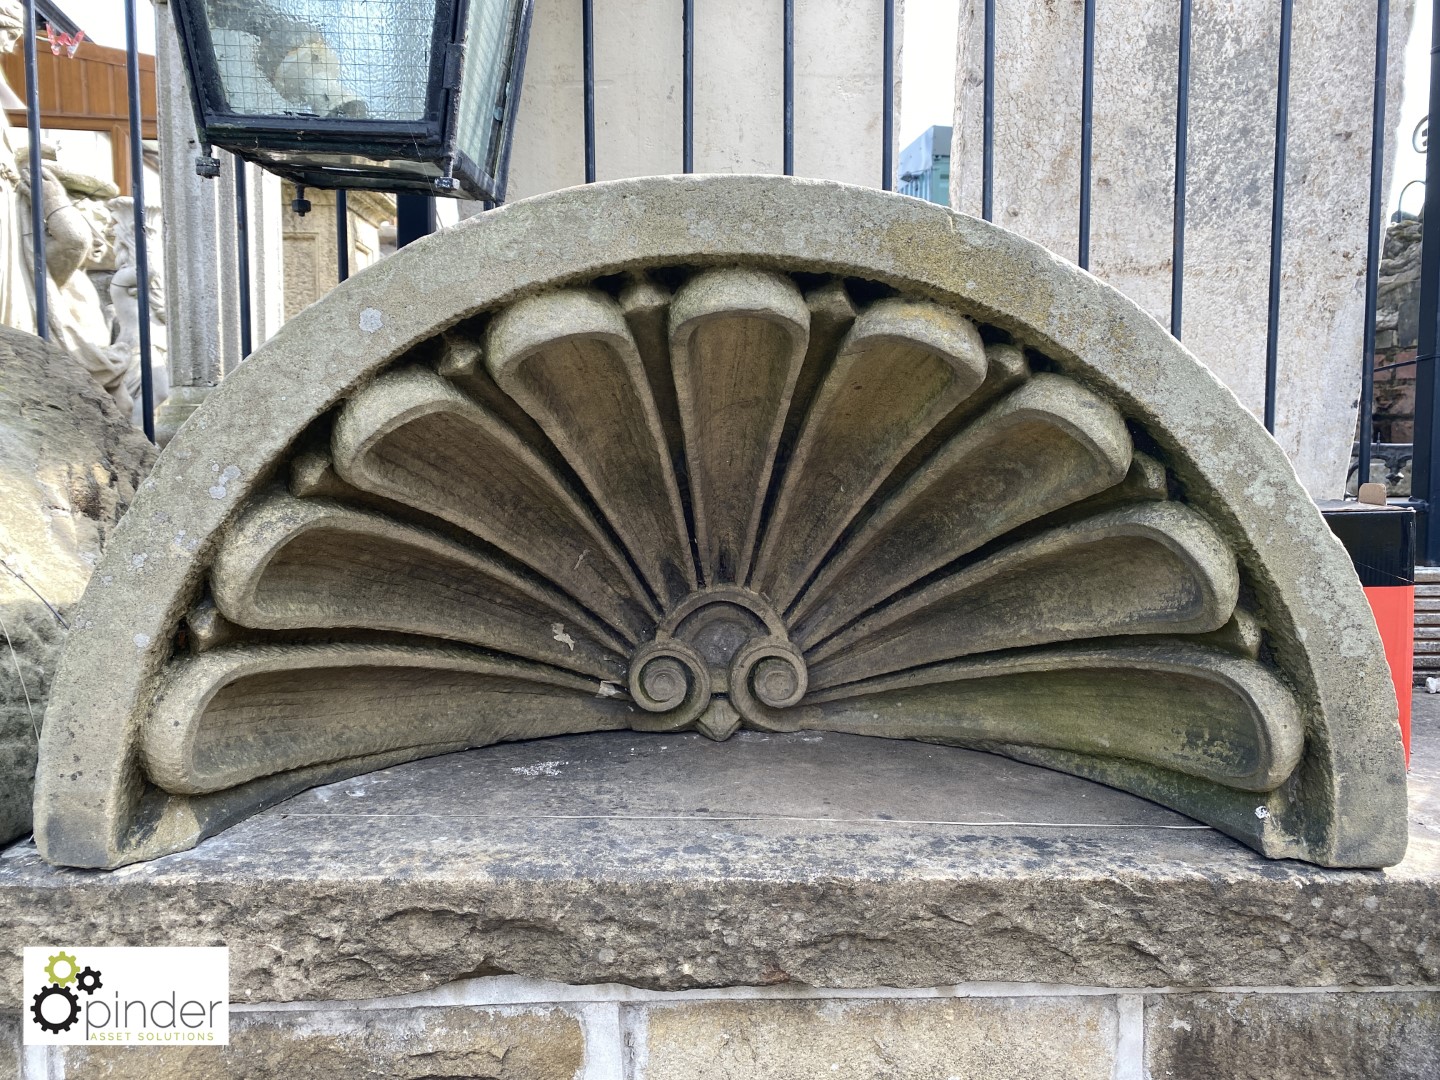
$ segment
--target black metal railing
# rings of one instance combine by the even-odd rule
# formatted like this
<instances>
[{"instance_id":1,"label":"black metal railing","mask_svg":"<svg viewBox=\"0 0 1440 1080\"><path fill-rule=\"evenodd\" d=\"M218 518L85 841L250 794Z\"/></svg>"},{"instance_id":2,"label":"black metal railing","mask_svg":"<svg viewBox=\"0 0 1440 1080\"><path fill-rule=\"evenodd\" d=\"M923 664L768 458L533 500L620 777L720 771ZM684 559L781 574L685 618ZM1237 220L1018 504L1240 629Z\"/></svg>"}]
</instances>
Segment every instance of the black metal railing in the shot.
<instances>
[{"instance_id":1,"label":"black metal railing","mask_svg":"<svg viewBox=\"0 0 1440 1080\"><path fill-rule=\"evenodd\" d=\"M1416 366L1415 438L1411 504L1419 511L1419 550L1422 561L1440 565L1440 527L1429 529L1429 509L1440 506L1440 384L1435 370L1440 331L1440 231L1423 236L1419 337ZM1363 348L1358 449L1360 478L1368 478L1372 447L1378 273L1383 232L1386 94L1388 66L1389 0L1377 0ZM1293 0L1282 0L1277 65L1263 423L1275 431L1288 135ZM143 416L146 433L153 438L153 394L141 132L136 0L125 0L132 182L136 234ZM1184 307L1186 206L1191 76L1192 0L1177 0L1178 37L1170 328L1177 340L1181 336ZM29 138L36 321L41 336L49 337L43 204L41 197L40 112L37 84L35 0L24 0L26 93ZM1077 227L1077 263L1088 268L1090 254L1093 122L1095 101L1095 43L1098 0L1083 0L1079 205ZM982 217L994 218L997 0L983 0L983 100L980 166ZM881 188L893 189L895 120L894 109L895 3L884 0L877 40L882 53ZM581 0L585 179L597 179L596 78L593 0ZM694 172L696 0L682 0L682 170ZM237 161L235 177L241 352L247 356L252 345L249 279L249 209L244 166ZM795 0L779 0L783 5L783 170L789 176L795 169ZM1429 102L1431 115L1440 115L1440 0L1430 0L1434 12ZM403 234L433 227L433 207L412 206L406 198L399 212ZM348 277L348 217L343 191L337 200L338 278ZM1433 192L1440 199L1440 156L1426 153L1425 203L1428 211Z\"/></svg>"}]
</instances>

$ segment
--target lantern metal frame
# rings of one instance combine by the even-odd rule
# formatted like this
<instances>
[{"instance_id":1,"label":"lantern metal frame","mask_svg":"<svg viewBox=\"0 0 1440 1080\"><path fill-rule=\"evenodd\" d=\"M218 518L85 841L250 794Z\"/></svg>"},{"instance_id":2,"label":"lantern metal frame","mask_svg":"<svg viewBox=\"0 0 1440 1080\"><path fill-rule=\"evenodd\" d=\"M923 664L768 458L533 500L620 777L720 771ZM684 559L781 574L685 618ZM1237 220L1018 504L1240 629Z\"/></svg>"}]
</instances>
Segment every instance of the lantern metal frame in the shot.
<instances>
[{"instance_id":1,"label":"lantern metal frame","mask_svg":"<svg viewBox=\"0 0 1440 1080\"><path fill-rule=\"evenodd\" d=\"M470 0L435 0L424 115L418 122L297 115L244 114L229 107L203 7L205 0L170 0L188 72L193 110L203 146L217 146L303 187L449 195L497 203L504 202L513 134L523 77L534 0L520 0L506 55L510 69L502 85L501 128L492 163L477 162L457 147ZM401 173L388 163L395 160L435 166L435 175ZM362 159L346 165L304 160L304 156L347 155ZM263 151L296 155L297 161L276 161Z\"/></svg>"}]
</instances>

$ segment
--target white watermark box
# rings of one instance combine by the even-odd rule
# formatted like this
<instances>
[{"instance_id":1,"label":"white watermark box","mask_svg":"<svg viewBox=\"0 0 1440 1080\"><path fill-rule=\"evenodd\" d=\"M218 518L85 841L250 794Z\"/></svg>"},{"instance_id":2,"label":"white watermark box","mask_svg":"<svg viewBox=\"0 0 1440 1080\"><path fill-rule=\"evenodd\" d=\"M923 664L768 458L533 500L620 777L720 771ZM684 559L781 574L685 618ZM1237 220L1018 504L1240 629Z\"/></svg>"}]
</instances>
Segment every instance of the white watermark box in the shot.
<instances>
[{"instance_id":1,"label":"white watermark box","mask_svg":"<svg viewBox=\"0 0 1440 1080\"><path fill-rule=\"evenodd\" d=\"M41 946L24 948L23 987L24 994L23 1041L27 1045L69 1045L84 1044L150 1046L224 1045L228 1043L229 948Z\"/></svg>"}]
</instances>

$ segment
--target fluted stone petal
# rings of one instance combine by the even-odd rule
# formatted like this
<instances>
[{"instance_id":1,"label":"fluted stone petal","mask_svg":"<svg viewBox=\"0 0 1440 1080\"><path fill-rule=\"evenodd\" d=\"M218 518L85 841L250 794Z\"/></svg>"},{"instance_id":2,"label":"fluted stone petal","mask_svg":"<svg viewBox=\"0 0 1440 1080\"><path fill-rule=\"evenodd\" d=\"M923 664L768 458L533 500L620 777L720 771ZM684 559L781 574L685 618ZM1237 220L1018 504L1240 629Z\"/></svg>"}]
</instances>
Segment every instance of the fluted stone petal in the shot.
<instances>
[{"instance_id":1,"label":"fluted stone petal","mask_svg":"<svg viewBox=\"0 0 1440 1080\"><path fill-rule=\"evenodd\" d=\"M677 292L670 313L670 354L684 436L700 562L706 585L745 582L761 525L761 513L789 403L806 351L810 315L798 287L780 275L759 270L729 269L701 273Z\"/></svg>"},{"instance_id":2,"label":"fluted stone petal","mask_svg":"<svg viewBox=\"0 0 1440 1080\"><path fill-rule=\"evenodd\" d=\"M536 421L576 473L637 566L653 594L666 606L685 596L697 586L688 533L668 449L641 357L617 302L595 290L567 289L522 300L504 311L490 325L485 359L497 384L518 402Z\"/></svg>"},{"instance_id":3,"label":"fluted stone petal","mask_svg":"<svg viewBox=\"0 0 1440 1080\"><path fill-rule=\"evenodd\" d=\"M986 373L986 352L977 328L957 312L937 304L891 299L878 302L859 316L842 343L811 403L765 529L765 536L751 585L785 609L823 560L840 533L905 455L961 402L982 384Z\"/></svg>"},{"instance_id":4,"label":"fluted stone petal","mask_svg":"<svg viewBox=\"0 0 1440 1080\"><path fill-rule=\"evenodd\" d=\"M275 495L249 510L227 536L211 574L211 587L219 612L239 627L288 631L352 628L399 632L473 644L607 680L624 680L626 644L560 592L494 557L421 528L328 501Z\"/></svg>"},{"instance_id":5,"label":"fluted stone petal","mask_svg":"<svg viewBox=\"0 0 1440 1080\"><path fill-rule=\"evenodd\" d=\"M652 624L654 608L623 556L563 478L496 417L429 371L412 367L387 375L355 395L339 414L332 442L336 470L352 485L423 511L467 530L535 570L630 637L642 636Z\"/></svg>"},{"instance_id":6,"label":"fluted stone petal","mask_svg":"<svg viewBox=\"0 0 1440 1080\"><path fill-rule=\"evenodd\" d=\"M788 614L804 641L818 641L861 613L955 559L1033 519L1099 492L1121 481L1130 463L1131 441L1119 412L1096 394L1059 375L1036 375L962 430L905 481L838 549Z\"/></svg>"},{"instance_id":7,"label":"fluted stone petal","mask_svg":"<svg viewBox=\"0 0 1440 1080\"><path fill-rule=\"evenodd\" d=\"M320 644L315 645L231 647L174 662L165 673L143 730L142 755L148 775L168 791L190 795L211 793L291 770L380 754L401 754L405 760L495 742L625 727L628 722L626 703L596 695L596 681L519 661L441 648ZM406 723L393 723L398 709Z\"/></svg>"},{"instance_id":8,"label":"fluted stone petal","mask_svg":"<svg viewBox=\"0 0 1440 1080\"><path fill-rule=\"evenodd\" d=\"M1080 639L1132 635L1208 633L1229 621L1238 597L1239 575L1234 557L1210 525L1192 511L1172 503L1153 503L1112 511L1004 549L981 562L930 582L922 589L864 618L807 652L813 686L821 688L966 655Z\"/></svg>"}]
</instances>

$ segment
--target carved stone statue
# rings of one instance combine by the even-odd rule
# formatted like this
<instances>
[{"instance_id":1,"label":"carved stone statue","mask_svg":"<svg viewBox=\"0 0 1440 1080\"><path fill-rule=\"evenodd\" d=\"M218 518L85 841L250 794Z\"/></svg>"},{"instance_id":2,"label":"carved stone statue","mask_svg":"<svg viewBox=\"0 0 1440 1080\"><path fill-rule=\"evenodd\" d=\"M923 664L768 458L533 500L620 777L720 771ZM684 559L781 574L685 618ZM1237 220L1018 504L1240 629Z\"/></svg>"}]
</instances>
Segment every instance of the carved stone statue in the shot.
<instances>
[{"instance_id":1,"label":"carved stone statue","mask_svg":"<svg viewBox=\"0 0 1440 1080\"><path fill-rule=\"evenodd\" d=\"M118 340L127 333L125 325L114 326L113 297L102 297L90 273L113 266L110 234L115 222L108 201L119 193L113 184L66 169L57 161L53 147L42 147L42 200L45 225L50 337L82 362L98 384L112 396L124 414L137 416L140 385L137 324L129 329L128 345ZM34 287L29 150L23 131L12 129L0 115L0 323L35 333ZM11 51L18 41L22 26L20 0L0 0L0 50ZM162 354L151 361L157 374L166 370ZM133 295L135 274L131 265L129 291ZM159 277L152 266L152 291ZM161 244L151 243L152 259Z\"/></svg>"},{"instance_id":2,"label":"carved stone statue","mask_svg":"<svg viewBox=\"0 0 1440 1080\"><path fill-rule=\"evenodd\" d=\"M227 379L169 446L87 591L47 723L37 781L37 841L52 862L107 867L180 849L291 792L413 758L502 741L585 731L836 731L985 749L1101 781L1174 807L1272 856L1351 866L1391 865L1406 848L1405 780L1394 693L1370 612L1348 562L1276 444L1216 379L1131 301L1034 245L989 224L887 193L773 177L655 178L562 191L483 216L396 255L309 307Z\"/></svg>"},{"instance_id":3,"label":"carved stone statue","mask_svg":"<svg viewBox=\"0 0 1440 1080\"><path fill-rule=\"evenodd\" d=\"M110 362L126 372L125 389L131 400L130 414L138 427L143 422L140 377L140 317L138 301L139 279L135 241L133 198L126 196L111 199L107 204L112 223L114 271L109 283L109 293L117 329L115 339L105 352ZM151 366L154 400L157 405L169 395L163 256L163 247L160 241L160 213L157 207L146 207L147 254L149 262L149 312L151 327Z\"/></svg>"},{"instance_id":4,"label":"carved stone statue","mask_svg":"<svg viewBox=\"0 0 1440 1080\"><path fill-rule=\"evenodd\" d=\"M98 384L115 398L118 406L128 415L135 378L128 365L111 357L107 349L113 333L106 307L86 269L103 258L108 228L99 228L93 200L75 200L67 183L70 174L54 160L54 148L44 147L45 163L42 167L43 198L46 227L46 264L49 281L49 320L52 339L66 348L84 364ZM25 281L32 286L26 293L28 302L33 303L33 256L29 210L30 194L27 147L20 147L15 156L21 223L22 253L26 270ZM111 186L98 194L111 195L115 189ZM91 202L89 211L79 203Z\"/></svg>"}]
</instances>

